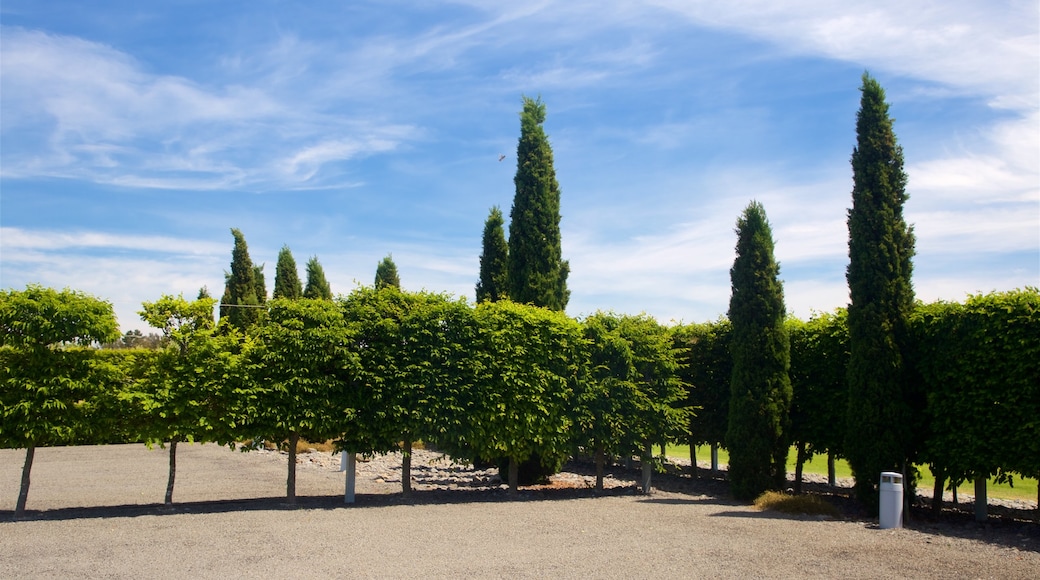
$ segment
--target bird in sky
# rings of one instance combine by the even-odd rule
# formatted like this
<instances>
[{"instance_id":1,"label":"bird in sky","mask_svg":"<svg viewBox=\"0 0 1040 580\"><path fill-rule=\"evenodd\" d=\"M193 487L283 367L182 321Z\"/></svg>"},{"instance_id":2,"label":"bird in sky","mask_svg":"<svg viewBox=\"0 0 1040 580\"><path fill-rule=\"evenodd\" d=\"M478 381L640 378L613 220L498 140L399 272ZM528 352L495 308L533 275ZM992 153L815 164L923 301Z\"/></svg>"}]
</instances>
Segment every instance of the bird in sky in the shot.
<instances>
[{"instance_id":1,"label":"bird in sky","mask_svg":"<svg viewBox=\"0 0 1040 580\"><path fill-rule=\"evenodd\" d=\"M506 156L507 155L501 154L499 157L498 161L500 162L504 160Z\"/></svg>"}]
</instances>

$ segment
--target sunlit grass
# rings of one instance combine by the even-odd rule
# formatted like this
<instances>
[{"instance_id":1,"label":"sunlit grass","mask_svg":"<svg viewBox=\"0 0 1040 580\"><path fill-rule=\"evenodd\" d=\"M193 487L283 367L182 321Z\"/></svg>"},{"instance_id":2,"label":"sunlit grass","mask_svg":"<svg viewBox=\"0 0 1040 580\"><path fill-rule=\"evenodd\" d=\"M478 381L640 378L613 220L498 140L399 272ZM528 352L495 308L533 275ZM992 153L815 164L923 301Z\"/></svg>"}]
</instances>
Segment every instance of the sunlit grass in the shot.
<instances>
[{"instance_id":1,"label":"sunlit grass","mask_svg":"<svg viewBox=\"0 0 1040 580\"><path fill-rule=\"evenodd\" d=\"M754 508L761 510L771 510L791 514L822 515L837 518L840 514L836 507L816 495L793 495L772 491L768 491L754 500Z\"/></svg>"},{"instance_id":2,"label":"sunlit grass","mask_svg":"<svg viewBox=\"0 0 1040 580\"><path fill-rule=\"evenodd\" d=\"M1024 478L1016 477L1013 486L990 480L987 486L987 496L993 498L1002 499L1037 501L1038 480L1033 478ZM817 455L804 464L804 473L827 475L827 456ZM917 488L931 490L934 486L934 477L927 466L920 466L921 476ZM669 445L666 452L669 457L689 459L689 445ZM836 478L851 478L852 474L847 461L839 459L835 461ZM969 481L958 486L958 495L962 498L968 495L974 495L974 483ZM698 446L696 450L698 462L710 460L710 446ZM787 471L794 474L796 460L796 450L793 446L788 454ZM719 464L728 465L728 454L725 449L719 449Z\"/></svg>"}]
</instances>

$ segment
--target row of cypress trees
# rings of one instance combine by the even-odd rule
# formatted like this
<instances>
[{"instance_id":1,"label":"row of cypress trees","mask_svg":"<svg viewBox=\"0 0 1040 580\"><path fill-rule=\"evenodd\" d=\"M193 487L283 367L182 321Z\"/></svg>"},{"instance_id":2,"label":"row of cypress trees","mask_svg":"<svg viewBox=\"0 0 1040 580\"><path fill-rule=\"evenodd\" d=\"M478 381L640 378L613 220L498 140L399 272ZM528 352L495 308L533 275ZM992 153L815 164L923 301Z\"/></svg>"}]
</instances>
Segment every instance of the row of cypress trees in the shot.
<instances>
[{"instance_id":1,"label":"row of cypress trees","mask_svg":"<svg viewBox=\"0 0 1040 580\"><path fill-rule=\"evenodd\" d=\"M897 141L882 86L865 72L856 126L857 142L851 161L853 172L852 208L848 211L849 257L847 276L850 292L848 319L850 355L847 366L848 390L844 449L856 479L856 497L869 506L876 506L881 471L900 471L908 483L914 456L914 419L923 405L923 395L911 382L906 363L910 319L915 301L911 281L914 234L903 218L903 205L908 200L902 150ZM784 322L786 315L770 226L761 203L751 202L737 223L737 256L731 271L732 292L728 315L732 328L730 347L732 358L731 391L727 440L731 455L730 476L735 496L748 499L783 483L792 393L790 378L790 340Z\"/></svg>"}]
</instances>

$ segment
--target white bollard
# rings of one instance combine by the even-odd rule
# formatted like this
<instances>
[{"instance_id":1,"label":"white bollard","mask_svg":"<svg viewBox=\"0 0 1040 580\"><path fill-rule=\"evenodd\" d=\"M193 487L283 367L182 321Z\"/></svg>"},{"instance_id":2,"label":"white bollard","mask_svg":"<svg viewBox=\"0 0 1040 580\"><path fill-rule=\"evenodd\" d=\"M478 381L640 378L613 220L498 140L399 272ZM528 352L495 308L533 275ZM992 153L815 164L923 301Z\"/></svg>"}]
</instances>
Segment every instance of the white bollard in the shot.
<instances>
[{"instance_id":1,"label":"white bollard","mask_svg":"<svg viewBox=\"0 0 1040 580\"><path fill-rule=\"evenodd\" d=\"M892 472L882 472L880 485L879 520L879 527L883 529L902 528L903 492L903 477L900 473Z\"/></svg>"},{"instance_id":2,"label":"white bollard","mask_svg":"<svg viewBox=\"0 0 1040 580\"><path fill-rule=\"evenodd\" d=\"M356 463L356 454L343 451L341 457L341 466L340 471L345 471L345 490L344 503L351 504L355 502Z\"/></svg>"}]
</instances>

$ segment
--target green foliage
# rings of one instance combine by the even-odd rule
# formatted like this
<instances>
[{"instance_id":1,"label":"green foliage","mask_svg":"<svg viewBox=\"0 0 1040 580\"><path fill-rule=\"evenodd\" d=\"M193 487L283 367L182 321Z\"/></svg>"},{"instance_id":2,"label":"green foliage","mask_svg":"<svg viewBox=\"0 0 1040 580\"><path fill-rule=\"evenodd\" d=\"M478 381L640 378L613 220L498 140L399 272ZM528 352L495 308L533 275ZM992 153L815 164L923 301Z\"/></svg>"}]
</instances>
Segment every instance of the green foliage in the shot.
<instances>
[{"instance_id":1,"label":"green foliage","mask_svg":"<svg viewBox=\"0 0 1040 580\"><path fill-rule=\"evenodd\" d=\"M0 447L29 447L66 444L89 440L101 430L92 418L98 392L107 386L101 375L107 370L94 363L94 349L76 348L72 346L114 341L119 335L111 304L83 293L67 289L59 291L31 284L24 291L10 290L0 291L0 344L3 348L3 366L0 370L0 419Z\"/></svg>"},{"instance_id":2,"label":"green foliage","mask_svg":"<svg viewBox=\"0 0 1040 580\"><path fill-rule=\"evenodd\" d=\"M927 389L927 416L930 428L925 455L934 472L944 473L955 483L993 476L1006 481L1014 473L1031 477L1040 476L1040 292L1035 288L972 296L963 304L937 303L917 308L912 325L916 347L913 358Z\"/></svg>"},{"instance_id":3,"label":"green foliage","mask_svg":"<svg viewBox=\"0 0 1040 580\"><path fill-rule=\"evenodd\" d=\"M255 386L255 405L249 415L248 429L256 438L280 442L288 440L289 458L286 499L295 504L295 458L296 444L301 437L312 441L322 441L337 437L353 419L354 411L350 406L350 387L354 384L358 369L357 356L346 347L350 342L349 330L339 306L330 300L305 298L297 300L278 299L271 301L269 314L246 353L250 378Z\"/></svg>"},{"instance_id":4,"label":"green foliage","mask_svg":"<svg viewBox=\"0 0 1040 580\"><path fill-rule=\"evenodd\" d=\"M736 259L731 270L732 292L729 310L732 332L730 347L733 358L728 430L726 439L730 457L729 477L733 494L739 499L752 499L766 490L780 487L784 482L789 423L788 417L792 394L789 375L790 359L789 338L784 324L785 314L782 285L778 278L779 266L774 259L771 229L762 204L751 202L737 223Z\"/></svg>"},{"instance_id":5,"label":"green foliage","mask_svg":"<svg viewBox=\"0 0 1040 580\"><path fill-rule=\"evenodd\" d=\"M648 444L685 439L690 414L684 385L679 377L679 354L673 344L668 330L646 315L630 316L599 312L585 319L583 324L589 352L588 378L577 391L576 402L573 406L576 442L580 448L622 456L640 455Z\"/></svg>"},{"instance_id":6,"label":"green foliage","mask_svg":"<svg viewBox=\"0 0 1040 580\"><path fill-rule=\"evenodd\" d=\"M698 324L688 324L675 327L672 332L673 341L680 354L679 378L688 386L688 405L697 412L689 422L689 437L694 445L706 444L724 446L729 419L730 383L732 376L733 359L730 350L731 325L726 318L713 322Z\"/></svg>"},{"instance_id":7,"label":"green foliage","mask_svg":"<svg viewBox=\"0 0 1040 580\"><path fill-rule=\"evenodd\" d=\"M308 260L306 266L307 276L306 285L303 294L303 298L313 299L332 300L333 296L330 285L327 280L323 269L316 256L314 256Z\"/></svg>"},{"instance_id":8,"label":"green foliage","mask_svg":"<svg viewBox=\"0 0 1040 580\"><path fill-rule=\"evenodd\" d=\"M37 285L29 285L24 291L10 290L0 291L0 346L10 346L23 351L41 349L68 344L88 345L113 341L120 337L111 304L80 292L67 289L59 291Z\"/></svg>"},{"instance_id":9,"label":"green foliage","mask_svg":"<svg viewBox=\"0 0 1040 580\"><path fill-rule=\"evenodd\" d=\"M271 301L269 315L256 334L256 342L250 345L247 353L250 377L257 389L256 413L249 427L254 435L281 442L293 432L309 440L322 441L338 436L344 424L352 418L353 410L344 403L357 374L358 366L357 355L349 351L349 329L339 308L335 303L327 300L305 298L298 300L277 299Z\"/></svg>"},{"instance_id":10,"label":"green foliage","mask_svg":"<svg viewBox=\"0 0 1040 580\"><path fill-rule=\"evenodd\" d=\"M374 283L375 289L378 290L389 287L400 289L400 281L397 269L391 255L386 255L377 266Z\"/></svg>"},{"instance_id":11,"label":"green foliage","mask_svg":"<svg viewBox=\"0 0 1040 580\"><path fill-rule=\"evenodd\" d=\"M580 324L561 313L505 301L481 303L474 312L479 332L474 353L481 371L473 388L472 400L479 401L472 410L470 428L474 431L466 440L477 457L488 460L506 457L518 464L537 453L546 467L557 467L569 455L571 415L569 411L577 382L582 375L584 338Z\"/></svg>"},{"instance_id":12,"label":"green foliage","mask_svg":"<svg viewBox=\"0 0 1040 580\"><path fill-rule=\"evenodd\" d=\"M216 335L212 318L213 299L204 298L189 302L182 297L165 296L156 301L142 304L141 318L166 336L170 346L149 360L149 366L142 374L139 388L132 395L146 417L139 436L147 441L212 441L224 444L232 442L239 436L239 428L244 420L236 405L246 386L241 351L242 337L233 330Z\"/></svg>"},{"instance_id":13,"label":"green foliage","mask_svg":"<svg viewBox=\"0 0 1040 580\"><path fill-rule=\"evenodd\" d=\"M273 295L273 298L300 299L303 295L303 288L298 274L297 265L291 251L288 246L283 246L279 253L276 265L275 283Z\"/></svg>"},{"instance_id":14,"label":"green foliage","mask_svg":"<svg viewBox=\"0 0 1040 580\"><path fill-rule=\"evenodd\" d=\"M562 259L560 227L560 194L554 171L552 149L542 126L546 116L545 106L541 101L524 97L521 115L521 132L517 152L517 171L514 179L515 193L511 213L508 246L508 268L509 296L513 301L563 311L566 307L570 295L566 282L569 272L569 264Z\"/></svg>"},{"instance_id":15,"label":"green foliage","mask_svg":"<svg viewBox=\"0 0 1040 580\"><path fill-rule=\"evenodd\" d=\"M97 364L93 349L78 348L73 345L111 342L120 337L111 304L88 295L67 289L59 291L31 284L24 291L8 290L0 291L0 447L26 448L26 457L15 513L18 517L24 513L30 480L29 476L35 446L72 444L107 438L103 430L113 422L105 420L103 411L115 370L111 365Z\"/></svg>"},{"instance_id":16,"label":"green foliage","mask_svg":"<svg viewBox=\"0 0 1040 580\"><path fill-rule=\"evenodd\" d=\"M847 372L849 354L847 316L845 309L839 309L833 313L816 314L806 323L790 317L786 322L790 338L791 350L790 376L793 389L791 412L791 441L805 443L809 458L814 454L832 452L841 457L844 440L844 429L838 427L845 423L848 405Z\"/></svg>"},{"instance_id":17,"label":"green foliage","mask_svg":"<svg viewBox=\"0 0 1040 580\"><path fill-rule=\"evenodd\" d=\"M257 279L258 270L249 257L248 248L243 233L234 227L231 231L234 239L230 272L226 274L225 290L221 301L220 314L221 320L226 320L231 327L244 332L257 323L260 317L260 311L257 307L262 303L261 296L266 297L266 293L263 289L262 271L259 283Z\"/></svg>"},{"instance_id":18,"label":"green foliage","mask_svg":"<svg viewBox=\"0 0 1040 580\"><path fill-rule=\"evenodd\" d=\"M849 401L845 450L856 477L856 495L869 506L877 505L877 481L884 470L903 471L914 458L915 437L914 394L904 359L907 347L908 320L913 308L913 291L911 283L914 234L903 218L903 204L908 200L902 150L897 143L883 90L876 80L864 73L861 106L857 116L857 144L852 155L854 186L852 194L853 205L848 216L850 261L847 272L851 301L848 312L850 354L848 370Z\"/></svg>"},{"instance_id":19,"label":"green foliage","mask_svg":"<svg viewBox=\"0 0 1040 580\"><path fill-rule=\"evenodd\" d=\"M476 286L476 299L478 303L485 301L495 301L508 298L508 247L504 233L504 220L500 208L496 206L491 209L485 224L482 239L482 253L480 257L480 278Z\"/></svg>"}]
</instances>

